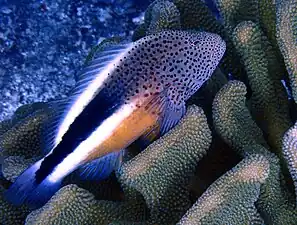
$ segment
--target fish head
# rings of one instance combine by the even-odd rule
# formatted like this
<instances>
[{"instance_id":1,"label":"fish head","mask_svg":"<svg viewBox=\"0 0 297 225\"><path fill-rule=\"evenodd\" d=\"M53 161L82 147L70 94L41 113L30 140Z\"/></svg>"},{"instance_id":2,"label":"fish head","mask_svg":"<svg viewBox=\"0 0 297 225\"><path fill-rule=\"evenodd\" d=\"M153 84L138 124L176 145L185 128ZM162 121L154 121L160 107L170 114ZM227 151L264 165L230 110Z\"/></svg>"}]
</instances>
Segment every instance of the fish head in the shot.
<instances>
[{"instance_id":1,"label":"fish head","mask_svg":"<svg viewBox=\"0 0 297 225\"><path fill-rule=\"evenodd\" d=\"M183 99L186 100L196 92L211 76L218 65L224 54L226 49L226 43L218 34L206 32L199 32L181 31L179 35L178 48L179 53L176 58L176 62L183 62L178 64L182 72L177 75L182 84L181 86L175 85L176 89L180 89L182 85L184 91L183 95Z\"/></svg>"},{"instance_id":2,"label":"fish head","mask_svg":"<svg viewBox=\"0 0 297 225\"><path fill-rule=\"evenodd\" d=\"M218 35L213 33L205 32L177 31L166 31L158 35L161 48L156 49L156 52L160 51L162 53L160 59L155 64L155 68L159 68L160 77L165 87L170 85L169 92L169 98L175 99L174 102L179 102L187 100L190 97L201 87L203 83L209 79L218 65L223 56L226 49L226 42Z\"/></svg>"},{"instance_id":3,"label":"fish head","mask_svg":"<svg viewBox=\"0 0 297 225\"><path fill-rule=\"evenodd\" d=\"M187 44L190 50L194 52L193 55L197 56L199 56L194 58L197 60L197 65L201 65L205 67L205 69L212 73L215 69L219 63L225 52L226 48L226 44L225 42L218 34L206 32L199 32L195 33L191 33L189 36L188 41L185 45Z\"/></svg>"}]
</instances>

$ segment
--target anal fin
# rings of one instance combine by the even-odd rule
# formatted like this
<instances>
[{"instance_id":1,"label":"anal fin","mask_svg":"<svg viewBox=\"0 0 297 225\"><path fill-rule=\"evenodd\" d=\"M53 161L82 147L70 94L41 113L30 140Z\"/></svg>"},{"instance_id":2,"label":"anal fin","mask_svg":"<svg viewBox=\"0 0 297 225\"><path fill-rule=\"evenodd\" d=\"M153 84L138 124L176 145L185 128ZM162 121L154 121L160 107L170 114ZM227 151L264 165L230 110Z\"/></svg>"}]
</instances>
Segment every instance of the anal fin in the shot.
<instances>
[{"instance_id":1,"label":"anal fin","mask_svg":"<svg viewBox=\"0 0 297 225\"><path fill-rule=\"evenodd\" d=\"M119 168L122 162L122 160L126 150L124 149L117 152L113 152L108 154L104 156L93 160L81 166L78 170L79 175L82 179L89 180L102 180L107 178L111 173Z\"/></svg>"}]
</instances>

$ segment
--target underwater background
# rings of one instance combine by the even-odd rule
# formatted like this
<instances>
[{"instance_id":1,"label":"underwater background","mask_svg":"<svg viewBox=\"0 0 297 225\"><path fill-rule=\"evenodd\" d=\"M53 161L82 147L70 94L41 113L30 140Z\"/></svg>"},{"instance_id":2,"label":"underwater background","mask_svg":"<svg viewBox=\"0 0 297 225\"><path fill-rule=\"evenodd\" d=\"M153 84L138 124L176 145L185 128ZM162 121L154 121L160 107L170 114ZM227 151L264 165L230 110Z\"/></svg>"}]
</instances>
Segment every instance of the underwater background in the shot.
<instances>
[{"instance_id":1,"label":"underwater background","mask_svg":"<svg viewBox=\"0 0 297 225\"><path fill-rule=\"evenodd\" d=\"M0 87L1 93L0 98L0 120L10 117L17 107L21 105L38 101L46 101L65 96L74 85L77 71L81 68L90 49L104 38L114 36L129 36L141 21L143 17L143 13L150 1L134 0L129 1L119 0L92 0L82 1L60 0L55 1L5 0L0 0Z\"/></svg>"},{"instance_id":2,"label":"underwater background","mask_svg":"<svg viewBox=\"0 0 297 225\"><path fill-rule=\"evenodd\" d=\"M74 1L66 0L54 1L0 0L0 125L0 154L1 158L0 197L0 224L193 224L259 224L292 225L297 224L296 194L297 190L297 128L296 121L297 81L297 0L167 0L145 1L101 0ZM23 170L42 157L42 127L49 119L52 113L47 101L65 97L75 84L77 71L101 48L101 41L105 39L104 43L117 42L117 36L135 41L145 36L169 29L176 30L208 31L219 34L227 43L227 50L223 59L211 78L189 101L186 114L176 127L141 152L133 144L122 168L103 181L84 181L74 172L65 179L62 188L41 208L33 210L24 205L20 207L13 206L4 199L3 193Z\"/></svg>"}]
</instances>

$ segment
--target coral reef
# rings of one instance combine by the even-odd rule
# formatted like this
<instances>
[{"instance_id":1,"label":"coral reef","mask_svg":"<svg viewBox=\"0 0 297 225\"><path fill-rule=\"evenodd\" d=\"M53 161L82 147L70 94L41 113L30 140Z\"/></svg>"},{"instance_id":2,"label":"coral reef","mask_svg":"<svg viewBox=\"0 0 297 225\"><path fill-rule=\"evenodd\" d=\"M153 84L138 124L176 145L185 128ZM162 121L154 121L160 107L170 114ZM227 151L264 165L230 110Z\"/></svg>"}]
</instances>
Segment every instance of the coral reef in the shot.
<instances>
[{"instance_id":1,"label":"coral reef","mask_svg":"<svg viewBox=\"0 0 297 225\"><path fill-rule=\"evenodd\" d=\"M292 193L289 192L284 182L284 178L281 170L279 158L268 149L270 149L264 138L261 130L253 119L246 105L246 87L242 82L236 81L229 81L217 94L213 103L213 115L215 128L219 135L243 157L244 157L254 154L261 154L268 158L270 171L265 183L262 185L260 194L256 204L257 209L266 223L271 224L296 224L297 220L297 212L295 209Z\"/></svg>"},{"instance_id":2,"label":"coral reef","mask_svg":"<svg viewBox=\"0 0 297 225\"><path fill-rule=\"evenodd\" d=\"M7 203L2 194L22 171L44 154L42 150L42 128L54 111L48 103L36 103L22 106L14 114L11 119L0 122L1 189L0 198L0 222L5 224L101 224L242 224L297 225L297 152L296 120L297 116L296 51L296 0L251 0L156 0L149 5L145 13L144 20L133 33L132 40L167 29L179 29L219 33L227 44L227 51L221 63L207 82L187 103L187 114L174 128L140 152L132 144L121 168L105 181L95 181L81 180L76 170L64 180L62 188L42 207L33 211L23 206L17 208ZM105 45L122 41L122 37L107 40L94 47L87 57L86 63Z\"/></svg>"},{"instance_id":3,"label":"coral reef","mask_svg":"<svg viewBox=\"0 0 297 225\"><path fill-rule=\"evenodd\" d=\"M183 225L190 224L188 225L197 224L262 224L263 220L260 216L255 207L255 203L257 200L260 193L261 184L263 184L268 176L269 172L269 162L265 157L258 155L252 155L246 158L235 167L212 184L185 215L178 224Z\"/></svg>"}]
</instances>

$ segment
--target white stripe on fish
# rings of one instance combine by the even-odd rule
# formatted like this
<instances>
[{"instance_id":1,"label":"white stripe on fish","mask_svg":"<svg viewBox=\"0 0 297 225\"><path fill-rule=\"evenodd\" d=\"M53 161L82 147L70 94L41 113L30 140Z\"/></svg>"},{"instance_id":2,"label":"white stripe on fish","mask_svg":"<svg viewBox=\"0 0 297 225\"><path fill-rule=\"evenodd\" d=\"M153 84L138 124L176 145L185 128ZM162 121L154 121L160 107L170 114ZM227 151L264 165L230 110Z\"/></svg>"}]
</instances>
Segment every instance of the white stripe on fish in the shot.
<instances>
[{"instance_id":1,"label":"white stripe on fish","mask_svg":"<svg viewBox=\"0 0 297 225\"><path fill-rule=\"evenodd\" d=\"M112 135L115 128L119 126L136 108L135 103L132 103L124 105L116 112L108 118L94 131L91 134L87 139L81 142L79 146L60 163L49 176L48 179L51 182L55 182L59 181L68 174L78 167L87 157L96 147L102 143Z\"/></svg>"},{"instance_id":2,"label":"white stripe on fish","mask_svg":"<svg viewBox=\"0 0 297 225\"><path fill-rule=\"evenodd\" d=\"M126 50L118 55L117 57L110 62L108 64L96 77L94 81L92 81L89 85L77 98L71 107L68 111L59 128L57 135L55 139L55 146L61 141L63 136L67 131L69 127L73 122L77 116L81 113L87 104L91 101L101 88L104 83L112 73L121 60L133 46L133 44L130 44Z\"/></svg>"}]
</instances>

